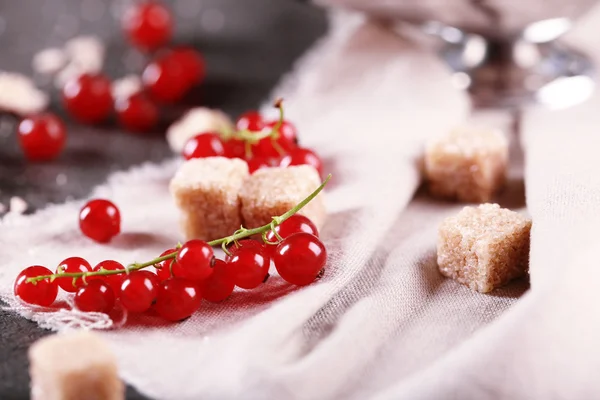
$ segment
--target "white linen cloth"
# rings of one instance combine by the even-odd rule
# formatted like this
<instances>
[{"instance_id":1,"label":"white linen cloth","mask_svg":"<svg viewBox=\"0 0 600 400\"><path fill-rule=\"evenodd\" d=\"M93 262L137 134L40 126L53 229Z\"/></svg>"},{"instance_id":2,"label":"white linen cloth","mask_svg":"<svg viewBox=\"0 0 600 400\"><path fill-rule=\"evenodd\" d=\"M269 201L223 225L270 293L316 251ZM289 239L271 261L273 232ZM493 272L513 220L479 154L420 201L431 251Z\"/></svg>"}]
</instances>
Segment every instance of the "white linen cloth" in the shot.
<instances>
[{"instance_id":1,"label":"white linen cloth","mask_svg":"<svg viewBox=\"0 0 600 400\"><path fill-rule=\"evenodd\" d=\"M600 389L593 380L600 363L596 342L600 325L593 289L599 269L593 264L594 257L573 259L583 248L577 243L592 236L597 218L593 208L600 192L600 179L589 173L597 166L592 123L600 96L588 105L556 115L541 111L525 115L523 142L526 146L526 176L528 207L535 221L532 236L532 290L518 300L528 285L520 281L484 296L441 276L435 264L436 229L440 220L463 206L419 197L405 210L419 183L419 157L424 139L450 129L463 121L469 108L465 96L452 88L446 71L434 55L356 16L335 15L331 31L299 64L274 95L286 97L289 118L297 124L302 142L324 156L326 170L334 175L326 197L330 215L321 235L330 253L327 271L322 280L300 290L289 286L276 276L255 291L238 291L224 304L206 305L190 319L178 324L167 324L150 317L131 317L125 327L103 332L117 354L123 378L151 397L170 399L363 399L367 398L418 399L555 398L585 399L597 397ZM55 206L28 217L3 219L0 240L5 251L0 276L0 296L22 314L50 328L64 329L79 321L79 315L67 316L18 308L12 297L13 279L24 266L41 263L52 268L66 256L79 255L95 263L110 257L124 262L150 259L181 239L177 227L177 214L166 190L178 161L117 174L93 194L113 199L123 211L123 234L108 246L95 245L79 235L76 220L81 201ZM562 132L562 118L576 117L577 129ZM578 152L569 157L563 150L566 146ZM518 207L509 196L503 204Z\"/></svg>"}]
</instances>

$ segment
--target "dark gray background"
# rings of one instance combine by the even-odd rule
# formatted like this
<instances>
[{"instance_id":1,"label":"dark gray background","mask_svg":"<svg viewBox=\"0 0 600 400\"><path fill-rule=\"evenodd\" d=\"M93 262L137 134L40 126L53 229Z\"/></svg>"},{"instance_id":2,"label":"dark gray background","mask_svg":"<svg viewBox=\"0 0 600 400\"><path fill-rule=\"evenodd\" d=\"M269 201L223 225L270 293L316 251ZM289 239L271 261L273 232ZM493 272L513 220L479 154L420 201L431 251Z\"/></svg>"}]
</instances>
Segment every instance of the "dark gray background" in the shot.
<instances>
[{"instance_id":1,"label":"dark gray background","mask_svg":"<svg viewBox=\"0 0 600 400\"><path fill-rule=\"evenodd\" d=\"M324 11L294 0L172 0L163 2L170 6L176 17L176 42L192 45L202 51L207 61L208 77L204 85L189 95L183 105L163 111L172 118L190 105L204 105L221 108L233 116L259 105L266 97L281 75L290 69L295 59L327 29ZM7 205L11 196L20 196L28 202L30 213L49 204L86 196L95 185L103 182L108 174L146 161L159 161L172 155L164 139L164 129L168 120L155 132L143 136L124 133L110 122L100 127L88 127L75 124L68 120L68 140L66 149L59 159L50 163L38 164L27 163L18 147L14 132L16 120L6 115L0 117L0 202ZM60 46L68 39L78 34L96 34L104 39L108 49L105 72L112 78L118 78L129 72L139 72L144 64L144 57L127 46L122 37L116 17L122 12L125 1L81 0L0 0L0 69L20 72L33 76L31 60L35 52L49 46ZM50 332L39 329L34 323L0 310L0 399L26 399L29 395L26 351L31 342ZM62 115L62 109L55 90L42 79L35 77L39 85L52 91L54 99L52 109ZM128 398L144 398L129 387ZM6 253L10 248L1 248Z\"/></svg>"}]
</instances>

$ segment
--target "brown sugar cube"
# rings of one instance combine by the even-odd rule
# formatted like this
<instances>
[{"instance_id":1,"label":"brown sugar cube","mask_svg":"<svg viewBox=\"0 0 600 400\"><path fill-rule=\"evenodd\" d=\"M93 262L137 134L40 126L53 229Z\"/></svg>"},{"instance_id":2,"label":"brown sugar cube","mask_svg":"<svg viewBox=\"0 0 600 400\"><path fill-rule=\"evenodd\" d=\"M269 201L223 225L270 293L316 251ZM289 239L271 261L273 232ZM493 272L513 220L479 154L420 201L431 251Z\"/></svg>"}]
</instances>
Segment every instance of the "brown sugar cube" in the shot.
<instances>
[{"instance_id":1,"label":"brown sugar cube","mask_svg":"<svg viewBox=\"0 0 600 400\"><path fill-rule=\"evenodd\" d=\"M457 215L446 218L439 227L438 235L437 254L438 266L442 274L463 284L474 290L485 293L505 284L511 280L525 274L528 266L531 220L513 211L501 208L496 204L483 204L477 207L465 207Z\"/></svg>"},{"instance_id":2,"label":"brown sugar cube","mask_svg":"<svg viewBox=\"0 0 600 400\"><path fill-rule=\"evenodd\" d=\"M505 180L508 156L508 142L505 136L499 131L473 128L464 128L453 131L448 135L432 140L426 147L424 164L426 179L431 194L437 197L468 202L488 202L502 187Z\"/></svg>"},{"instance_id":3,"label":"brown sugar cube","mask_svg":"<svg viewBox=\"0 0 600 400\"><path fill-rule=\"evenodd\" d=\"M83 399L106 400L120 400L125 398L124 385L118 376L115 356L107 345L98 335L88 331L80 331L72 333L52 335L39 340L30 347L29 352L31 387L31 399L36 400L79 400Z\"/></svg>"},{"instance_id":4,"label":"brown sugar cube","mask_svg":"<svg viewBox=\"0 0 600 400\"><path fill-rule=\"evenodd\" d=\"M254 228L269 223L273 216L278 216L285 213L313 192L321 183L318 172L311 166L304 165L300 166L267 168L256 170L245 182L240 193L244 226L248 228ZM298 212L307 217L320 229L324 222L326 214L322 192Z\"/></svg>"},{"instance_id":5,"label":"brown sugar cube","mask_svg":"<svg viewBox=\"0 0 600 400\"><path fill-rule=\"evenodd\" d=\"M241 224L239 192L245 179L248 175L248 167L245 161L238 159L232 159L221 157L210 157L189 160L181 166L170 183L170 189L177 205L181 211L181 227L187 240L194 239L211 240L230 235L239 228Z\"/></svg>"}]
</instances>

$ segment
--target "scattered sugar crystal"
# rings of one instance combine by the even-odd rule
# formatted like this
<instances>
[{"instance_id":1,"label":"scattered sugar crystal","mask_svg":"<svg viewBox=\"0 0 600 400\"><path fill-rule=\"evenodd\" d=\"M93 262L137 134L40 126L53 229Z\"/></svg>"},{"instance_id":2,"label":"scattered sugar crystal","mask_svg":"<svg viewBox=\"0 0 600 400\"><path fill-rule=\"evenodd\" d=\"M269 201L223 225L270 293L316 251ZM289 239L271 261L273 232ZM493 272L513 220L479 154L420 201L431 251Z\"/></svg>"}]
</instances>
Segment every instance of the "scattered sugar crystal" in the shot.
<instances>
[{"instance_id":1,"label":"scattered sugar crystal","mask_svg":"<svg viewBox=\"0 0 600 400\"><path fill-rule=\"evenodd\" d=\"M245 161L238 159L230 159L222 157L209 157L189 160L180 167L170 184L170 190L181 213L181 227L187 240L192 239L211 240L230 235L241 226L239 191L248 173L248 167Z\"/></svg>"},{"instance_id":2,"label":"scattered sugar crystal","mask_svg":"<svg viewBox=\"0 0 600 400\"><path fill-rule=\"evenodd\" d=\"M44 75L53 75L59 72L64 67L67 62L67 58L65 52L59 48L47 48L35 54L32 63L33 70L38 73Z\"/></svg>"},{"instance_id":3,"label":"scattered sugar crystal","mask_svg":"<svg viewBox=\"0 0 600 400\"><path fill-rule=\"evenodd\" d=\"M486 293L526 273L528 266L531 220L514 211L501 208L496 204L483 204L477 207L465 207L457 215L449 217L442 222L438 230L437 260L439 269L444 276L451 278L479 292Z\"/></svg>"},{"instance_id":4,"label":"scattered sugar crystal","mask_svg":"<svg viewBox=\"0 0 600 400\"><path fill-rule=\"evenodd\" d=\"M501 188L505 180L508 155L508 141L501 131L471 127L458 129L445 136L436 139L427 144L425 155L425 173L430 192L435 196L469 202L482 202L489 201Z\"/></svg>"},{"instance_id":5,"label":"scattered sugar crystal","mask_svg":"<svg viewBox=\"0 0 600 400\"><path fill-rule=\"evenodd\" d=\"M47 106L49 102L49 97L43 92L37 89L31 79L24 75L18 73L4 72L0 72L0 109L5 111L12 112L21 116L38 113L44 110Z\"/></svg>"},{"instance_id":6,"label":"scattered sugar crystal","mask_svg":"<svg viewBox=\"0 0 600 400\"><path fill-rule=\"evenodd\" d=\"M21 198L17 196L13 196L10 200L10 204L9 208L11 213L16 214L22 214L27 210L28 206L27 202Z\"/></svg>"},{"instance_id":7,"label":"scattered sugar crystal","mask_svg":"<svg viewBox=\"0 0 600 400\"><path fill-rule=\"evenodd\" d=\"M79 331L62 334L51 335L39 340L32 345L29 350L31 385L31 399L36 400L75 400L84 399L107 400L123 400L125 396L124 385L118 376L116 358L109 347L97 334L87 331Z\"/></svg>"},{"instance_id":8,"label":"scattered sugar crystal","mask_svg":"<svg viewBox=\"0 0 600 400\"><path fill-rule=\"evenodd\" d=\"M105 47L102 41L97 36L79 36L70 40L65 43L64 49L71 63L79 66L85 73L97 73L101 71L104 63L105 51Z\"/></svg>"},{"instance_id":9,"label":"scattered sugar crystal","mask_svg":"<svg viewBox=\"0 0 600 400\"><path fill-rule=\"evenodd\" d=\"M114 99L123 98L127 98L136 93L140 92L142 89L142 84L141 79L138 75L131 74L122 78L114 80L112 83L111 88L112 95Z\"/></svg>"},{"instance_id":10,"label":"scattered sugar crystal","mask_svg":"<svg viewBox=\"0 0 600 400\"><path fill-rule=\"evenodd\" d=\"M273 217L283 214L292 208L313 192L322 183L317 170L311 166L304 165L300 166L267 168L257 170L245 182L240 193L244 226L248 228L254 228L269 223ZM320 229L324 222L326 214L323 199L323 194L321 193L298 212L309 218Z\"/></svg>"},{"instance_id":11,"label":"scattered sugar crystal","mask_svg":"<svg viewBox=\"0 0 600 400\"><path fill-rule=\"evenodd\" d=\"M191 138L199 134L206 132L210 132L219 133L232 131L234 127L232 122L228 116L219 110L215 110L203 107L191 109L178 120L173 123L168 129L166 134L168 142L174 153L181 153L186 142Z\"/></svg>"}]
</instances>

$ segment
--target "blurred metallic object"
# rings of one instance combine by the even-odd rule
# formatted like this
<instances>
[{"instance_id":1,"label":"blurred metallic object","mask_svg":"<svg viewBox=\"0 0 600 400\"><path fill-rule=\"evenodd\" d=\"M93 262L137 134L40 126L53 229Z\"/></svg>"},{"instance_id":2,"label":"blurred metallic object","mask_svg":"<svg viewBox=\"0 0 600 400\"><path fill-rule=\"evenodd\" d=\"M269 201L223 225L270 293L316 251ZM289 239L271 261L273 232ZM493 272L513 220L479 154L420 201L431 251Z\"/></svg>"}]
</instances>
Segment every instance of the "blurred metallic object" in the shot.
<instances>
[{"instance_id":1,"label":"blurred metallic object","mask_svg":"<svg viewBox=\"0 0 600 400\"><path fill-rule=\"evenodd\" d=\"M418 26L425 32L441 39L445 44L441 50L442 56L455 72L453 79L457 86L470 90L476 107L514 107L530 102L538 102L551 107L560 108L576 104L588 98L594 90L593 73L595 68L589 58L576 50L556 42L558 38L570 29L577 18L590 9L598 0L360 0L315 0L319 4L355 9L366 13L378 19L407 21Z\"/></svg>"}]
</instances>

